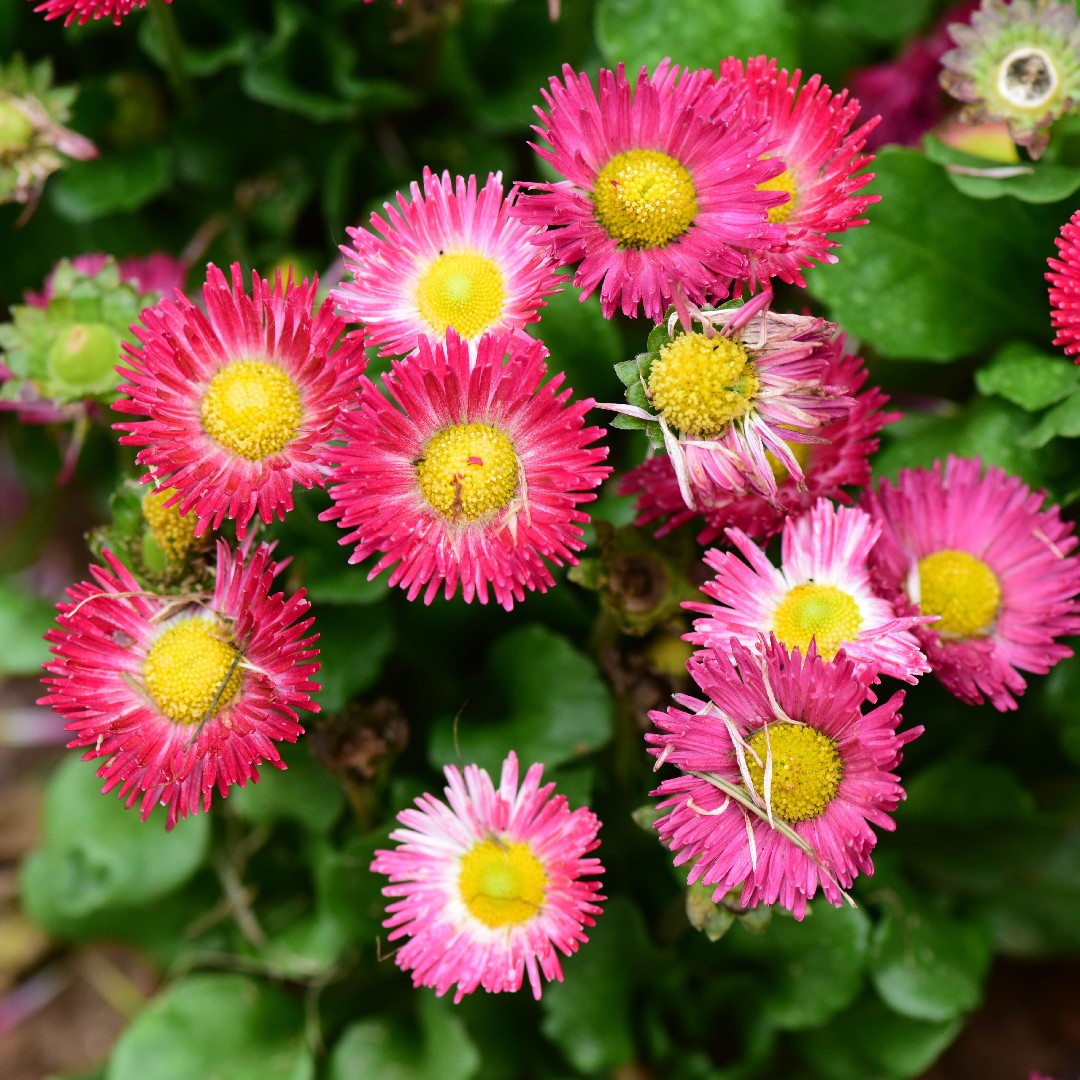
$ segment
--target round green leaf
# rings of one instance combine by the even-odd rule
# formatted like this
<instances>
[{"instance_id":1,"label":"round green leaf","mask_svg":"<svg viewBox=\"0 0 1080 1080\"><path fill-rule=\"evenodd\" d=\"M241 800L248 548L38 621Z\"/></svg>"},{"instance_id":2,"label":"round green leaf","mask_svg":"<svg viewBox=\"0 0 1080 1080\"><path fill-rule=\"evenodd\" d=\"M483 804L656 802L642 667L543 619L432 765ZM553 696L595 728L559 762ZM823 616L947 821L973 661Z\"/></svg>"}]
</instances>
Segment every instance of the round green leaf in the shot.
<instances>
[{"instance_id":1,"label":"round green leaf","mask_svg":"<svg viewBox=\"0 0 1080 1080\"><path fill-rule=\"evenodd\" d=\"M49 931L64 937L104 932L105 928L121 930L134 914L169 893L189 879L205 858L209 836L209 818L201 814L183 820L170 834L163 831L163 816L157 815L143 823L136 809L126 810L113 793L104 796L93 766L72 755L61 765L51 781L46 795L42 846L23 867L22 882L23 903L29 915Z\"/></svg>"},{"instance_id":2,"label":"round green leaf","mask_svg":"<svg viewBox=\"0 0 1080 1080\"><path fill-rule=\"evenodd\" d=\"M976 372L975 379L977 388L984 394L998 395L1029 411L1042 409L1069 396L1080 384L1080 370L1062 354L1053 355L1042 352L1023 342L1014 342L1007 345L997 353L989 365Z\"/></svg>"},{"instance_id":3,"label":"round green leaf","mask_svg":"<svg viewBox=\"0 0 1080 1080\"><path fill-rule=\"evenodd\" d=\"M599 0L596 11L596 39L609 65L624 61L632 77L643 63L651 67L666 56L689 68L716 67L720 59L730 56L745 57L764 53L778 58L781 65L790 69L798 66L794 24L784 0L756 0L752 5L735 0L666 0L662 4L651 0Z\"/></svg>"},{"instance_id":4,"label":"round green leaf","mask_svg":"<svg viewBox=\"0 0 1080 1080\"><path fill-rule=\"evenodd\" d=\"M153 1000L119 1039L110 1061L106 1080L212 1080L312 1080L315 1065L305 1044L302 1005L270 985L236 974L196 975L174 984Z\"/></svg>"},{"instance_id":5,"label":"round green leaf","mask_svg":"<svg viewBox=\"0 0 1080 1080\"><path fill-rule=\"evenodd\" d=\"M420 1029L398 1018L375 1018L364 1020L349 1027L335 1046L330 1059L328 1080L471 1080L480 1069L480 1055L452 1003L426 992L417 996Z\"/></svg>"},{"instance_id":6,"label":"round green leaf","mask_svg":"<svg viewBox=\"0 0 1080 1080\"><path fill-rule=\"evenodd\" d=\"M436 724L430 740L429 759L435 767L458 760L475 763L496 773L509 750L514 749L524 766L539 761L552 768L584 755L609 742L613 720L610 695L596 665L563 637L535 624L505 635L492 647L487 664L488 679L505 705L494 720L488 720L468 712L458 721L456 746L454 720L444 717Z\"/></svg>"},{"instance_id":7,"label":"round green leaf","mask_svg":"<svg viewBox=\"0 0 1080 1080\"><path fill-rule=\"evenodd\" d=\"M830 317L886 355L894 358L945 361L972 354L1007 337L1046 337L1045 260L1060 222L1057 215L1008 199L977 203L958 192L946 177L942 168L913 150L887 146L874 160L875 179L868 189L881 195L881 202L869 207L869 225L844 232L837 265L815 268L805 274L811 291L831 307Z\"/></svg>"},{"instance_id":8,"label":"round green leaf","mask_svg":"<svg viewBox=\"0 0 1080 1080\"><path fill-rule=\"evenodd\" d=\"M58 176L49 189L53 204L60 215L70 221L78 223L89 222L116 212L137 210L166 190L172 179L172 161L168 148L160 145L142 145L129 150L114 152L92 161L74 163Z\"/></svg>"},{"instance_id":9,"label":"round green leaf","mask_svg":"<svg viewBox=\"0 0 1080 1080\"><path fill-rule=\"evenodd\" d=\"M901 913L888 911L875 931L870 966L872 981L885 1002L898 1013L917 1019L940 1022L953 1019L975 1007L981 999L983 982L991 960L991 938L985 928L977 923L955 920L934 912L908 909Z\"/></svg>"}]
</instances>

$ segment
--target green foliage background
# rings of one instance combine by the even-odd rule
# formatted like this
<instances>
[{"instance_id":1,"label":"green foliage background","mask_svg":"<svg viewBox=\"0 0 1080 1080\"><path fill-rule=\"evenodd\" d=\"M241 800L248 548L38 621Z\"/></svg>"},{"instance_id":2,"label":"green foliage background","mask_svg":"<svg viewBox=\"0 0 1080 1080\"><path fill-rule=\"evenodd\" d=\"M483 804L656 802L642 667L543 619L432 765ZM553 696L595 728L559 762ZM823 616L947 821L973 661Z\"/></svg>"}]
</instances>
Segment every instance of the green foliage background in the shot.
<instances>
[{"instance_id":1,"label":"green foliage background","mask_svg":"<svg viewBox=\"0 0 1080 1080\"><path fill-rule=\"evenodd\" d=\"M978 1006L993 957L1059 957L1080 951L1080 664L1070 660L1034 683L1014 715L962 706L929 679L909 694L905 718L927 727L903 763L908 799L876 851L877 873L856 883L857 910L816 903L802 925L783 914L737 918L691 892L651 833L631 817L655 782L642 746L639 706L652 693L658 705L681 681L654 661L678 624L641 639L621 635L590 592L566 582L507 613L459 603L413 604L348 565L334 530L316 522L326 498L315 493L277 530L292 584L308 587L322 638L322 731L347 731L393 701L408 722L408 747L365 779L349 773L330 739L287 748L288 773L273 772L168 834L100 795L92 767L71 754L50 783L41 846L22 868L23 903L32 918L61 940L122 939L146 949L168 981L97 1074L110 1080L173 1080L218 1075L235 1080L548 1080L608 1076L635 1063L664 1080L733 1080L790 1075L825 1080L900 1080L924 1072ZM0 302L13 304L63 256L103 250L121 257L161 250L266 272L290 262L307 273L332 267L346 230L430 168L531 180L545 172L526 144L539 88L566 63L591 71L620 61L714 66L723 56L768 53L841 87L852 69L887 58L941 14L934 0L884 5L868 0L566 0L554 25L542 0L408 1L402 10L384 0L175 0L171 9L66 30L13 0L0 6L0 56L53 57L58 80L82 86L72 126L97 141L103 155L57 174L30 222L15 232L16 207L0 207ZM780 304L816 304L859 342L873 374L908 414L886 432L876 471L887 476L950 452L982 455L1071 507L1079 492L1080 378L1052 341L1043 272L1057 231L1080 202L1080 129L1064 124L1035 172L1017 180L972 179L945 171L956 151L889 148L877 157L869 226L845 234L837 264L809 274L811 297L789 291ZM494 767L510 748L545 765L575 806L588 801L601 817L606 913L544 998L475 995L458 1006L412 987L379 946L382 883L366 870L400 809L420 791L441 789L440 766L459 759ZM50 607L17 583L77 504L88 521L105 521L110 490L132 461L106 430L94 432L71 486L58 491L53 436L2 418L5 460L27 496L0 553L0 625L8 674L32 673L45 655L32 634L51 623ZM537 329L578 394L619 400L613 365L641 351L648 327L606 320L571 291L553 299ZM596 505L596 518L623 525L633 509L610 488ZM632 431L608 438L620 470L644 453ZM689 574L700 554L686 537L665 554ZM247 888L243 911L221 900Z\"/></svg>"}]
</instances>

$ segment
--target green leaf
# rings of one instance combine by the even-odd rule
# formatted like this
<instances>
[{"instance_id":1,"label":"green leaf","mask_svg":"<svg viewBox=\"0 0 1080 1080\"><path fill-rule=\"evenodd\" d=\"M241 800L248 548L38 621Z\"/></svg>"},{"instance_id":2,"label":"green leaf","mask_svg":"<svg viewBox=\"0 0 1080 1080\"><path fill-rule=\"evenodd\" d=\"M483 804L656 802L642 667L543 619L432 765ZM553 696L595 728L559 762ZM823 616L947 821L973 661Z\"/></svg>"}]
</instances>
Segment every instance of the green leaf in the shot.
<instances>
[{"instance_id":1,"label":"green leaf","mask_svg":"<svg viewBox=\"0 0 1080 1080\"><path fill-rule=\"evenodd\" d=\"M897 1012L915 1019L942 1022L957 1018L979 1004L992 952L991 936L982 924L953 919L926 908L916 909L906 905L903 911L887 911L875 930L870 965L871 979L884 1001Z\"/></svg>"},{"instance_id":2,"label":"green leaf","mask_svg":"<svg viewBox=\"0 0 1080 1080\"><path fill-rule=\"evenodd\" d=\"M306 744L282 746L282 757L288 767L284 772L266 764L262 769L259 781L230 792L230 806L243 818L255 825L270 825L282 820L294 820L313 832L321 834L328 832L343 810L345 803L344 793L336 778L314 761Z\"/></svg>"},{"instance_id":3,"label":"green leaf","mask_svg":"<svg viewBox=\"0 0 1080 1080\"><path fill-rule=\"evenodd\" d=\"M360 836L352 835L340 849L324 841L316 847L313 868L319 907L331 917L353 941L372 948L380 932L387 901L381 891L387 880L383 876L369 871L376 850L391 848L389 833L397 822L391 822L378 831Z\"/></svg>"},{"instance_id":4,"label":"green leaf","mask_svg":"<svg viewBox=\"0 0 1080 1080\"><path fill-rule=\"evenodd\" d=\"M480 1054L471 1040L459 1013L450 1001L426 993L416 995L419 1029L399 1018L371 1018L351 1025L337 1042L330 1056L328 1080L471 1080L480 1069Z\"/></svg>"},{"instance_id":5,"label":"green leaf","mask_svg":"<svg viewBox=\"0 0 1080 1080\"><path fill-rule=\"evenodd\" d=\"M962 1021L928 1022L901 1016L891 1010L873 994L863 995L850 1009L836 1017L827 1025L799 1036L798 1048L826 1080L905 1080L921 1075L955 1038L962 1025Z\"/></svg>"},{"instance_id":6,"label":"green leaf","mask_svg":"<svg viewBox=\"0 0 1080 1080\"><path fill-rule=\"evenodd\" d=\"M204 813L183 820L170 834L163 833L163 813L141 822L137 808L126 810L113 792L103 796L93 765L70 754L51 779L45 801L42 844L22 868L22 900L29 917L52 933L64 937L90 936L110 930L122 931L129 920L145 918L145 907L172 892L191 877L205 858L209 836L209 819Z\"/></svg>"},{"instance_id":7,"label":"green leaf","mask_svg":"<svg viewBox=\"0 0 1080 1080\"><path fill-rule=\"evenodd\" d=\"M169 987L146 1007L118 1040L110 1061L106 1080L173 1080L220 1077L232 1080L313 1080L315 1066L304 1039L302 1006L281 991L265 983L236 974L207 974L191 976Z\"/></svg>"},{"instance_id":8,"label":"green leaf","mask_svg":"<svg viewBox=\"0 0 1080 1080\"><path fill-rule=\"evenodd\" d=\"M1014 342L1008 344L997 353L989 365L976 372L975 379L978 390L984 394L996 394L1029 411L1039 410L1057 402L1066 397L1080 385L1080 369L1062 356L1044 353L1023 342Z\"/></svg>"},{"instance_id":9,"label":"green leaf","mask_svg":"<svg viewBox=\"0 0 1080 1080\"><path fill-rule=\"evenodd\" d=\"M967 170L1000 170L1003 163L986 159L946 145L931 135L925 138L926 158L944 166L947 177L959 192L976 199L996 199L1008 195L1028 203L1053 203L1069 197L1080 188L1080 168L1045 161L1017 163L1017 175L1003 176L981 176L955 171L955 167Z\"/></svg>"},{"instance_id":10,"label":"green leaf","mask_svg":"<svg viewBox=\"0 0 1080 1080\"><path fill-rule=\"evenodd\" d=\"M881 4L873 0L831 0L835 9L842 13L848 24L867 37L879 41L893 41L920 30L926 23L935 6L933 0L913 0L900 4Z\"/></svg>"},{"instance_id":11,"label":"green leaf","mask_svg":"<svg viewBox=\"0 0 1080 1080\"><path fill-rule=\"evenodd\" d=\"M160 145L143 145L127 150L114 152L92 161L73 163L55 179L49 190L51 201L58 214L69 221L79 223L90 222L117 212L138 210L169 188L172 177L172 161L168 148Z\"/></svg>"},{"instance_id":12,"label":"green leaf","mask_svg":"<svg viewBox=\"0 0 1080 1080\"><path fill-rule=\"evenodd\" d=\"M44 662L49 659L49 646L42 636L55 623L56 611L52 604L8 581L0 579L0 639L4 644L0 656L0 683L5 676L38 674Z\"/></svg>"},{"instance_id":13,"label":"green leaf","mask_svg":"<svg viewBox=\"0 0 1080 1080\"><path fill-rule=\"evenodd\" d=\"M524 768L537 761L552 769L591 752L609 741L612 733L613 713L609 692L594 663L561 636L534 624L505 635L493 646L487 661L487 677L500 703L496 720L479 717L467 708L457 722L457 740L461 762L475 762L496 776L509 749L515 750ZM455 743L455 722L445 716L436 723L430 740L429 759L435 768L459 759Z\"/></svg>"},{"instance_id":14,"label":"green leaf","mask_svg":"<svg viewBox=\"0 0 1080 1080\"><path fill-rule=\"evenodd\" d=\"M545 1036L555 1043L575 1068L587 1074L608 1073L636 1058L636 1018L631 1008L632 992L636 982L651 966L651 950L639 911L627 900L620 897L608 901L594 928L589 929L589 940L576 955L563 961L565 982L547 985L541 1001L544 1018L541 1027Z\"/></svg>"},{"instance_id":15,"label":"green leaf","mask_svg":"<svg viewBox=\"0 0 1080 1080\"><path fill-rule=\"evenodd\" d=\"M906 784L907 797L895 814L899 821L933 821L946 822L953 826L991 827L996 824L1030 820L1035 810L1034 800L1030 792L1009 772L1000 766L959 757L953 757L925 766Z\"/></svg>"},{"instance_id":16,"label":"green leaf","mask_svg":"<svg viewBox=\"0 0 1080 1080\"><path fill-rule=\"evenodd\" d=\"M764 934L733 932L725 941L735 956L758 960L769 968L770 977L764 990L764 1011L778 1029L797 1030L819 1026L852 1003L863 986L863 976L870 935L869 920L863 911L846 904L838 909L821 900L813 904L802 923L790 918L773 918Z\"/></svg>"},{"instance_id":17,"label":"green leaf","mask_svg":"<svg viewBox=\"0 0 1080 1080\"><path fill-rule=\"evenodd\" d=\"M790 69L799 65L794 23L784 0L756 0L751 4L730 0L665 0L664 4L649 0L599 0L596 10L596 39L602 53L610 65L625 61L631 82L642 64L653 66L666 56L689 68L715 68L720 60L728 56L746 57L764 53L778 58L781 65Z\"/></svg>"},{"instance_id":18,"label":"green leaf","mask_svg":"<svg viewBox=\"0 0 1080 1080\"><path fill-rule=\"evenodd\" d=\"M975 203L955 190L941 168L916 151L888 146L874 159L875 179L869 188L883 198L869 210L870 225L844 232L838 264L806 271L810 291L831 307L830 317L886 355L900 359L947 361L973 354L1004 337L1045 336L1045 287L1042 280L1047 251L1052 251L1053 225L1050 217L1011 199Z\"/></svg>"},{"instance_id":19,"label":"green leaf","mask_svg":"<svg viewBox=\"0 0 1080 1080\"><path fill-rule=\"evenodd\" d=\"M317 607L315 628L320 634L319 642L321 667L317 677L323 687L317 698L324 712L336 712L345 706L350 699L368 689L378 678L384 662L394 648L396 635L390 611L385 606L373 605L361 608L322 604Z\"/></svg>"},{"instance_id":20,"label":"green leaf","mask_svg":"<svg viewBox=\"0 0 1080 1080\"><path fill-rule=\"evenodd\" d=\"M1037 426L1021 440L1022 446L1030 448L1041 448L1052 439L1059 436L1074 438L1080 436L1080 392L1075 392L1048 411Z\"/></svg>"}]
</instances>

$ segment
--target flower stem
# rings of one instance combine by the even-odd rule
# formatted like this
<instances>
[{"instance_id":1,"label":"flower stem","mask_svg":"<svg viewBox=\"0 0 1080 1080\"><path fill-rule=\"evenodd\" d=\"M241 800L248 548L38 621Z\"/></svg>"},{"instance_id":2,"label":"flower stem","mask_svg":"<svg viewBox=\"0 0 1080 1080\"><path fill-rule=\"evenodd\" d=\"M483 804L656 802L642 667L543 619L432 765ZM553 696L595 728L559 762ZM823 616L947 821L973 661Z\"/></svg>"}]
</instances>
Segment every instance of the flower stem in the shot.
<instances>
[{"instance_id":1,"label":"flower stem","mask_svg":"<svg viewBox=\"0 0 1080 1080\"><path fill-rule=\"evenodd\" d=\"M185 107L192 103L192 88L184 65L183 45L173 12L165 0L150 0L149 9L164 51L165 70L168 81L176 96Z\"/></svg>"}]
</instances>

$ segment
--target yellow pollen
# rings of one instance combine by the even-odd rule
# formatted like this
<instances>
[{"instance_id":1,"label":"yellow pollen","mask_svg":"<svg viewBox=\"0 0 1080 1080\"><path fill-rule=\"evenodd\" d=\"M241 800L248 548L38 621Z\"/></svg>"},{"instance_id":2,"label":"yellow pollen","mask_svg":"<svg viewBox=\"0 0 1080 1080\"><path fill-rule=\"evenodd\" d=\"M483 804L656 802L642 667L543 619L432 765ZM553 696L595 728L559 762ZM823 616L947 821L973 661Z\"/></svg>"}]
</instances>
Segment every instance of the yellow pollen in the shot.
<instances>
[{"instance_id":1,"label":"yellow pollen","mask_svg":"<svg viewBox=\"0 0 1080 1080\"><path fill-rule=\"evenodd\" d=\"M797 191L794 179L789 171L785 170L778 175L757 185L757 190L768 191L780 191L788 193L790 197L788 201L768 208L768 221L775 224L784 224L795 210L796 204Z\"/></svg>"},{"instance_id":2,"label":"yellow pollen","mask_svg":"<svg viewBox=\"0 0 1080 1080\"><path fill-rule=\"evenodd\" d=\"M547 880L542 864L533 854L528 844L489 839L476 843L462 858L458 884L463 901L471 914L486 926L493 928L524 923L535 916L543 907Z\"/></svg>"},{"instance_id":3,"label":"yellow pollen","mask_svg":"<svg viewBox=\"0 0 1080 1080\"><path fill-rule=\"evenodd\" d=\"M190 617L177 622L162 633L152 645L144 662L142 672L146 689L162 712L175 723L193 724L217 713L240 689L242 678L237 662L238 652L223 636L217 621L204 617Z\"/></svg>"},{"instance_id":4,"label":"yellow pollen","mask_svg":"<svg viewBox=\"0 0 1080 1080\"><path fill-rule=\"evenodd\" d=\"M771 630L788 651L797 647L805 654L811 639L816 638L818 652L825 660L831 660L844 643L854 641L863 623L856 602L850 595L831 585L800 584L790 590L775 610Z\"/></svg>"},{"instance_id":5,"label":"yellow pollen","mask_svg":"<svg viewBox=\"0 0 1080 1080\"><path fill-rule=\"evenodd\" d=\"M290 376L277 365L258 360L240 360L229 363L215 374L202 400L201 415L205 431L224 448L249 461L260 461L282 450L296 435L303 416L299 391Z\"/></svg>"},{"instance_id":6,"label":"yellow pollen","mask_svg":"<svg viewBox=\"0 0 1080 1080\"><path fill-rule=\"evenodd\" d=\"M701 438L715 438L734 420L746 415L751 409L760 383L743 344L721 335L710 337L698 332L681 335L662 348L652 366L648 386L648 393L654 406L672 428L686 436Z\"/></svg>"},{"instance_id":7,"label":"yellow pollen","mask_svg":"<svg viewBox=\"0 0 1080 1080\"><path fill-rule=\"evenodd\" d=\"M600 171L594 184L593 199L598 222L622 247L645 248L662 247L686 232L698 213L696 193L690 173L675 159L657 150L635 149L615 155Z\"/></svg>"},{"instance_id":8,"label":"yellow pollen","mask_svg":"<svg viewBox=\"0 0 1080 1080\"><path fill-rule=\"evenodd\" d=\"M193 546L197 521L194 514L180 516L176 504L166 508L163 504L176 493L173 489L165 489L159 492L151 491L143 497L141 506L144 519L154 540L170 561L179 562Z\"/></svg>"},{"instance_id":9,"label":"yellow pollen","mask_svg":"<svg viewBox=\"0 0 1080 1080\"><path fill-rule=\"evenodd\" d=\"M416 299L421 316L437 334L444 335L448 327L453 327L461 337L471 339L478 336L501 316L506 293L503 275L498 265L485 255L471 252L445 254L437 257L421 278L417 286Z\"/></svg>"},{"instance_id":10,"label":"yellow pollen","mask_svg":"<svg viewBox=\"0 0 1080 1080\"><path fill-rule=\"evenodd\" d=\"M922 614L937 615L941 618L931 626L946 638L965 638L983 636L989 632L996 617L1001 598L1000 581L987 564L967 551L943 548L918 561L920 598L919 603Z\"/></svg>"},{"instance_id":11,"label":"yellow pollen","mask_svg":"<svg viewBox=\"0 0 1080 1080\"><path fill-rule=\"evenodd\" d=\"M771 724L757 731L748 741L748 749L745 754L749 774L758 795L765 799L765 765L771 755L771 776L769 804L774 814L791 825L821 815L835 796L843 774L843 763L835 743L819 731L801 724L782 722Z\"/></svg>"},{"instance_id":12,"label":"yellow pollen","mask_svg":"<svg viewBox=\"0 0 1080 1080\"><path fill-rule=\"evenodd\" d=\"M796 461L805 474L807 467L811 444L789 442L787 444ZM778 484L787 479L789 472L786 466L770 451L766 450L766 457L774 477Z\"/></svg>"},{"instance_id":13,"label":"yellow pollen","mask_svg":"<svg viewBox=\"0 0 1080 1080\"><path fill-rule=\"evenodd\" d=\"M441 430L430 440L416 468L421 493L432 508L452 521L472 521L505 507L514 496L518 485L519 462L512 443L508 436L491 425L475 423L458 425Z\"/></svg>"}]
</instances>

